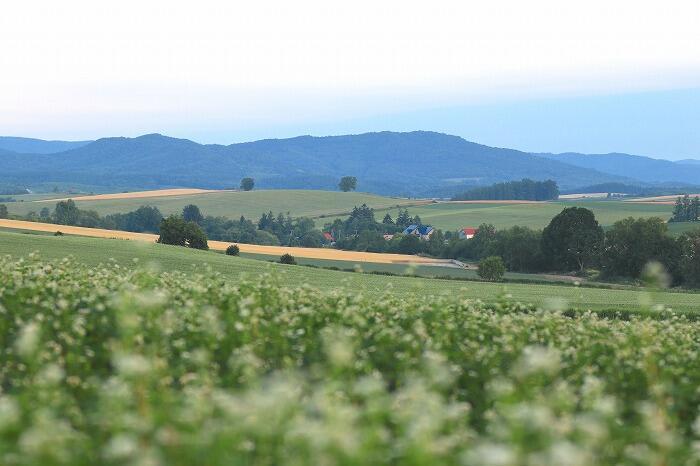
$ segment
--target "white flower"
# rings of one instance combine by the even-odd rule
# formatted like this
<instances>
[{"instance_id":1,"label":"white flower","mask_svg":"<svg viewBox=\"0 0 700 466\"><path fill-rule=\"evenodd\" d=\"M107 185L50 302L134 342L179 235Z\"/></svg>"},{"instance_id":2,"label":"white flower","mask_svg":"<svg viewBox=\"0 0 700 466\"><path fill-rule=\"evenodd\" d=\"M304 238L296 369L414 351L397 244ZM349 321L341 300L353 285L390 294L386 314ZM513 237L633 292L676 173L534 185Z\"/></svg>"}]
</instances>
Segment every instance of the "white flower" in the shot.
<instances>
[{"instance_id":1,"label":"white flower","mask_svg":"<svg viewBox=\"0 0 700 466\"><path fill-rule=\"evenodd\" d=\"M36 351L40 338L40 328L38 324L34 322L31 322L23 327L20 332L19 336L14 344L19 355L25 358L30 357Z\"/></svg>"},{"instance_id":2,"label":"white flower","mask_svg":"<svg viewBox=\"0 0 700 466\"><path fill-rule=\"evenodd\" d=\"M120 373L127 376L135 376L142 375L150 371L151 365L147 359L141 355L134 354L118 355L114 359L114 363Z\"/></svg>"},{"instance_id":3,"label":"white flower","mask_svg":"<svg viewBox=\"0 0 700 466\"><path fill-rule=\"evenodd\" d=\"M128 458L138 451L138 443L136 439L133 435L125 434L118 434L110 439L104 450L104 456L109 459L123 459Z\"/></svg>"},{"instance_id":4,"label":"white flower","mask_svg":"<svg viewBox=\"0 0 700 466\"><path fill-rule=\"evenodd\" d=\"M0 431L1 431L16 424L20 418L20 410L16 402L12 399L6 396L0 396Z\"/></svg>"}]
</instances>

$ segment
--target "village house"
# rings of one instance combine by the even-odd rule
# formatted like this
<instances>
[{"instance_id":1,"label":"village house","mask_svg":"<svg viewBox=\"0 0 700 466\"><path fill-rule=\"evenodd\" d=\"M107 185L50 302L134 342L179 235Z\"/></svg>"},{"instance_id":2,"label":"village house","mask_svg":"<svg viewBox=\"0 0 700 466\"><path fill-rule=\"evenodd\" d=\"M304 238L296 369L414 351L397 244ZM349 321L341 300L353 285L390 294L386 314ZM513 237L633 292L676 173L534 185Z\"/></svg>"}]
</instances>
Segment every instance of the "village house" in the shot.
<instances>
[{"instance_id":1,"label":"village house","mask_svg":"<svg viewBox=\"0 0 700 466\"><path fill-rule=\"evenodd\" d=\"M466 227L461 229L460 229L458 233L460 239L469 239L473 238L478 231L478 229L476 228Z\"/></svg>"},{"instance_id":2,"label":"village house","mask_svg":"<svg viewBox=\"0 0 700 466\"><path fill-rule=\"evenodd\" d=\"M428 225L418 225L414 224L408 226L402 233L405 235L413 235L418 237L423 240L429 240L431 236L435 231L433 227Z\"/></svg>"},{"instance_id":3,"label":"village house","mask_svg":"<svg viewBox=\"0 0 700 466\"><path fill-rule=\"evenodd\" d=\"M332 234L328 232L323 232L323 236L326 241L332 245L335 243L335 240Z\"/></svg>"}]
</instances>

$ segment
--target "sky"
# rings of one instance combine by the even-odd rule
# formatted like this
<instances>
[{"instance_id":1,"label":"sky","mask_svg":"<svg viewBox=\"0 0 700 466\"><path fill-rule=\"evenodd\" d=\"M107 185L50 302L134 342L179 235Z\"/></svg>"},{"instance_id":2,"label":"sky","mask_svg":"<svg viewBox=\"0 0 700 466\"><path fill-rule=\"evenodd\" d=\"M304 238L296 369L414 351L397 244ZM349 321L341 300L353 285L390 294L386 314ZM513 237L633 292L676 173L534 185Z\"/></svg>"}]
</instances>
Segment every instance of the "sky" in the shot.
<instances>
[{"instance_id":1,"label":"sky","mask_svg":"<svg viewBox=\"0 0 700 466\"><path fill-rule=\"evenodd\" d=\"M326 135L388 130L432 130L455 134L480 143L539 152L625 152L674 159L700 157L700 3L696 0L640 0L420 1L224 1L122 0L114 3L89 0L38 1L24 0L3 5L0 21L0 135L79 140L110 136L132 136L156 132L208 143L226 143L303 134Z\"/></svg>"}]
</instances>

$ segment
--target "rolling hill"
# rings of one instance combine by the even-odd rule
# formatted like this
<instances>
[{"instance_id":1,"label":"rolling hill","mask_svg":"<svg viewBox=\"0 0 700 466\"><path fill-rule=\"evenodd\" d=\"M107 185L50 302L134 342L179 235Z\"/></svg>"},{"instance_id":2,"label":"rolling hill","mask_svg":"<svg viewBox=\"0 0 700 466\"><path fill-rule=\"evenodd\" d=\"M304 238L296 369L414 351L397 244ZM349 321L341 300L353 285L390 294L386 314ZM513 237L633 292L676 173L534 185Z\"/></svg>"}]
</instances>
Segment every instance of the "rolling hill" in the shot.
<instances>
[{"instance_id":1,"label":"rolling hill","mask_svg":"<svg viewBox=\"0 0 700 466\"><path fill-rule=\"evenodd\" d=\"M700 165L675 162L647 157L620 153L599 154L563 153L561 154L538 154L549 159L584 168L591 169L617 176L629 176L646 183L661 183L668 182L697 184L700 179Z\"/></svg>"},{"instance_id":2,"label":"rolling hill","mask_svg":"<svg viewBox=\"0 0 700 466\"><path fill-rule=\"evenodd\" d=\"M19 153L49 154L62 152L86 145L93 141L51 141L31 138L15 137L0 137L0 155L2 150Z\"/></svg>"},{"instance_id":3,"label":"rolling hill","mask_svg":"<svg viewBox=\"0 0 700 466\"><path fill-rule=\"evenodd\" d=\"M407 133L384 132L355 135L319 137L303 136L287 139L275 139L228 145L203 145L187 140L152 134L134 138L104 138L63 152L52 154L28 154L6 153L0 155L0 181L30 184L55 182L102 186L110 189L179 187L226 188L236 186L242 176L253 176L259 188L291 188L334 189L340 176L353 175L359 178L359 190L384 194L412 196L452 186L480 185L527 177L537 179L555 179L564 188L604 182L631 181L622 174L606 174L599 171L510 149L496 148L469 142L459 137L439 133L418 131Z\"/></svg>"}]
</instances>

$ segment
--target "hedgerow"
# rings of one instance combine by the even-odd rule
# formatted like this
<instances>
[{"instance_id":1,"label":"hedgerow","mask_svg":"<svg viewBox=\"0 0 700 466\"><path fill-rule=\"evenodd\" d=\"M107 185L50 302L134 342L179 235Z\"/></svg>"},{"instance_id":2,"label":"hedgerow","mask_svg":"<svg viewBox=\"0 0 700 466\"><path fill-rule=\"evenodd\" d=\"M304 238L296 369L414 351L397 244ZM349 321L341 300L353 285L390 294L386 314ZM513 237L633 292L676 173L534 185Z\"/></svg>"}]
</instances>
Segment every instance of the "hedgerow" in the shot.
<instances>
[{"instance_id":1,"label":"hedgerow","mask_svg":"<svg viewBox=\"0 0 700 466\"><path fill-rule=\"evenodd\" d=\"M698 464L698 405L700 401L700 327L683 316L668 314L663 320L631 315L624 320L587 313L544 310L505 301L493 305L451 297L363 296L361 290L319 291L309 286L285 288L273 275L235 283L216 273L193 275L124 268L114 264L89 268L70 261L47 262L33 256L24 260L0 259L0 465L143 465L404 464L491 465Z\"/></svg>"}]
</instances>

